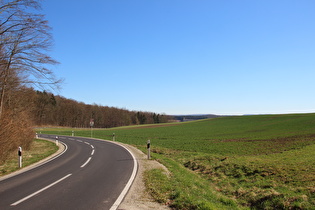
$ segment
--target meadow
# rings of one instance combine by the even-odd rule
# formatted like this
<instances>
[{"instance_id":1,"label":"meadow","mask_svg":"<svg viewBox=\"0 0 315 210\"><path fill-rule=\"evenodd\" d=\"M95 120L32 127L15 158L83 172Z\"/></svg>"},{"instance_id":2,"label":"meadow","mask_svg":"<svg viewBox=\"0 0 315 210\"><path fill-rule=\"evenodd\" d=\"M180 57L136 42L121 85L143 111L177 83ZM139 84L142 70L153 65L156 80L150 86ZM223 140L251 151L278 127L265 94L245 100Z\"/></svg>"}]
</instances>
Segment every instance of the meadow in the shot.
<instances>
[{"instance_id":1,"label":"meadow","mask_svg":"<svg viewBox=\"0 0 315 210\"><path fill-rule=\"evenodd\" d=\"M145 152L147 139L151 141L151 153L153 158L159 161L169 169L171 177L158 170L147 171L145 176L148 189L157 201L165 203L176 209L284 209L315 209L315 114L289 114L287 115L272 115L234 116L180 123L161 124L123 127L108 129L77 129L64 128L54 129L44 129L38 131L60 135L71 135L73 130L76 136L92 136L96 138L111 140L114 133L116 141L133 145Z\"/></svg>"}]
</instances>

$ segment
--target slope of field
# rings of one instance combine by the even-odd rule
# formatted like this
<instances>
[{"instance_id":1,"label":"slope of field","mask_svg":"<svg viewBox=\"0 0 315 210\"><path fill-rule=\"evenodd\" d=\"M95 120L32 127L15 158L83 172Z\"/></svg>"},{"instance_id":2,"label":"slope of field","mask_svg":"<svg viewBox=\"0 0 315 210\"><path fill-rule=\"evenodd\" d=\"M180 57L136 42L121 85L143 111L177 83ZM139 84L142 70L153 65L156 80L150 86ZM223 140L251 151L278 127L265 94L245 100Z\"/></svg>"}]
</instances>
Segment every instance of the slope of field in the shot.
<instances>
[{"instance_id":1,"label":"slope of field","mask_svg":"<svg viewBox=\"0 0 315 210\"><path fill-rule=\"evenodd\" d=\"M167 166L172 173L172 177L166 177L160 172L148 172L147 180L164 180L161 187L161 182L156 181L156 185L147 186L159 201L166 202L171 206L178 209L183 208L209 209L214 208L246 208L263 209L267 208L288 209L313 209L315 204L315 114L292 114L290 115L269 115L225 117L175 124L164 124L157 127L153 126L137 127L132 129L128 128L121 128L101 130L93 130L93 138L111 139L115 132L115 140L134 145L145 151L146 141L151 140L153 156ZM90 136L91 130L75 130L75 135ZM54 130L50 132L70 135L71 130Z\"/></svg>"}]
</instances>

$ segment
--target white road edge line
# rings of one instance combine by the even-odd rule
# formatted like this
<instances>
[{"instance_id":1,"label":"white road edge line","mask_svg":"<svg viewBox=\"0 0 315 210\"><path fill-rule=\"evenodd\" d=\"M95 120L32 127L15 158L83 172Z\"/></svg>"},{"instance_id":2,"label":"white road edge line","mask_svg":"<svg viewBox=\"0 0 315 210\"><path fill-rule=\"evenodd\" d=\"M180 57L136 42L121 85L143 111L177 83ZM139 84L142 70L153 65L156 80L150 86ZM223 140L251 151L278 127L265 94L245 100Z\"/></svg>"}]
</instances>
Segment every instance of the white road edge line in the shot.
<instances>
[{"instance_id":1,"label":"white road edge line","mask_svg":"<svg viewBox=\"0 0 315 210\"><path fill-rule=\"evenodd\" d=\"M134 163L133 171L131 176L128 182L123 190L110 209L111 210L116 210L119 206L124 198L128 192L128 191L132 184L136 176L137 171L137 167L138 167L136 159L131 151L126 147L120 144L115 143L118 145L126 149L131 155L133 159Z\"/></svg>"},{"instance_id":2,"label":"white road edge line","mask_svg":"<svg viewBox=\"0 0 315 210\"><path fill-rule=\"evenodd\" d=\"M87 161L82 165L81 164L81 168L85 167L86 163L87 165L88 163L91 159L91 157L89 157Z\"/></svg>"},{"instance_id":3,"label":"white road edge line","mask_svg":"<svg viewBox=\"0 0 315 210\"><path fill-rule=\"evenodd\" d=\"M45 187L28 196L12 204L11 205L11 206L15 206L28 199L38 194L51 187L62 181L72 175L73 174L69 174L64 177Z\"/></svg>"},{"instance_id":4,"label":"white road edge line","mask_svg":"<svg viewBox=\"0 0 315 210\"><path fill-rule=\"evenodd\" d=\"M91 153L91 156L93 156L95 151L94 148Z\"/></svg>"}]
</instances>

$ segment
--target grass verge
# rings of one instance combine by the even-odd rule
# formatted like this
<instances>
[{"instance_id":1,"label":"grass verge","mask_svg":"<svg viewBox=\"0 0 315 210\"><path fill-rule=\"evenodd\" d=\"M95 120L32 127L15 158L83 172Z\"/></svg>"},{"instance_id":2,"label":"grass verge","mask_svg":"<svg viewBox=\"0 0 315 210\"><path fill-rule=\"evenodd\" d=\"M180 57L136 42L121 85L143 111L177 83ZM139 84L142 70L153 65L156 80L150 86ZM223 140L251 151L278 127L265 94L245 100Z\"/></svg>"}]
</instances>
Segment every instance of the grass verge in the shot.
<instances>
[{"instance_id":1,"label":"grass verge","mask_svg":"<svg viewBox=\"0 0 315 210\"><path fill-rule=\"evenodd\" d=\"M28 166L41 160L49 156L54 153L58 150L58 146L57 146L52 142L44 140L36 139L34 139L29 150L23 150L22 156L23 166L24 167ZM3 163L5 164L0 165L0 176L2 176L11 173L20 169L18 166L18 158L17 151L15 151L10 154L8 159Z\"/></svg>"},{"instance_id":2,"label":"grass verge","mask_svg":"<svg viewBox=\"0 0 315 210\"><path fill-rule=\"evenodd\" d=\"M169 206L174 209L242 209L235 200L227 197L217 192L212 188L210 186L209 182L197 174L180 165L174 160L158 154L154 154L154 157L160 162L167 167L171 174L172 175L168 175L162 170L158 169L154 169L146 172L144 175L147 188L151 194L158 202L167 204Z\"/></svg>"}]
</instances>

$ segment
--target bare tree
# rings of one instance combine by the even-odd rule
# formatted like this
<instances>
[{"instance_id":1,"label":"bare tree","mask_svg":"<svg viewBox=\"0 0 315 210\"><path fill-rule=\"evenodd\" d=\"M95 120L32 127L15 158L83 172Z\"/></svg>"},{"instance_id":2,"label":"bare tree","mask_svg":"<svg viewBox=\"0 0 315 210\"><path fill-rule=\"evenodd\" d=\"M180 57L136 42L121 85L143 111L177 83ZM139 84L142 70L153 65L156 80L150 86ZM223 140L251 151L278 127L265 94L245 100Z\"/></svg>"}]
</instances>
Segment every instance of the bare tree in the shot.
<instances>
[{"instance_id":1,"label":"bare tree","mask_svg":"<svg viewBox=\"0 0 315 210\"><path fill-rule=\"evenodd\" d=\"M35 13L33 12L40 9L40 3L36 0L0 0L0 92L1 96L0 105L0 120L2 114L9 83L8 83L12 70L16 76L20 79L16 81L23 84L28 84L40 86L48 85L53 86L57 85L60 81L55 78L53 73L47 66L58 63L47 54L47 53L51 45L52 39L50 32L51 29L48 24L43 15Z\"/></svg>"}]
</instances>

